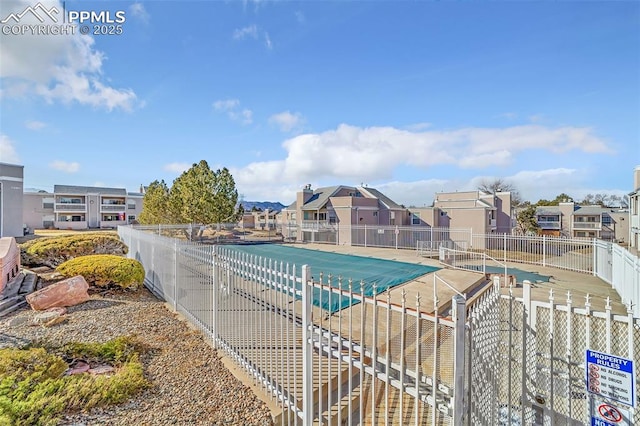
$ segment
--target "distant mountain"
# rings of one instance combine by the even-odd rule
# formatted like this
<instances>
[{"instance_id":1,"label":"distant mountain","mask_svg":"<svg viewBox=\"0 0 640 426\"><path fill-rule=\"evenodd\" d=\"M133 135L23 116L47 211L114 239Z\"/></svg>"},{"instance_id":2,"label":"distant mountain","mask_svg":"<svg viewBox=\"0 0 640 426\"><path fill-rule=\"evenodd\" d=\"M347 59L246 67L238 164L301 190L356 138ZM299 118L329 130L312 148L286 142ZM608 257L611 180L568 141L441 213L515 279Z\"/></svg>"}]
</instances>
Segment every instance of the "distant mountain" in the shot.
<instances>
[{"instance_id":1,"label":"distant mountain","mask_svg":"<svg viewBox=\"0 0 640 426\"><path fill-rule=\"evenodd\" d=\"M251 211L253 207L263 210L269 209L271 211L276 211L278 212L285 208L286 206L279 202L269 202L247 201L242 201L243 208L247 212Z\"/></svg>"}]
</instances>

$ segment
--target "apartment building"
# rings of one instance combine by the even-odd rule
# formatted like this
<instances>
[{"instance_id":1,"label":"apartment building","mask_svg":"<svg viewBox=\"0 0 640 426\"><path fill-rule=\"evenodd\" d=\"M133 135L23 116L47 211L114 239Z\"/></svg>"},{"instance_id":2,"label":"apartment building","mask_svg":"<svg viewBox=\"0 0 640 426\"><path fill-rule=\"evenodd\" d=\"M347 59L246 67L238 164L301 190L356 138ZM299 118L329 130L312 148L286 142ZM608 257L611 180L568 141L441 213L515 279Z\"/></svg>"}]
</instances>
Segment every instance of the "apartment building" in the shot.
<instances>
[{"instance_id":1,"label":"apartment building","mask_svg":"<svg viewBox=\"0 0 640 426\"><path fill-rule=\"evenodd\" d=\"M25 224L32 229L48 228L81 230L86 229L115 228L119 225L129 224L136 221L142 209L143 193L128 193L124 188L113 188L61 185L54 185L53 193L42 191L24 193L24 208L23 215Z\"/></svg>"},{"instance_id":2,"label":"apartment building","mask_svg":"<svg viewBox=\"0 0 640 426\"><path fill-rule=\"evenodd\" d=\"M297 193L296 201L282 211L280 217L283 228L296 227L299 234L297 238L302 238L301 232L320 232L324 229L331 229L338 225L343 225L340 231L339 240L346 244L350 243L351 233L344 225L357 226L376 225L407 225L409 216L406 208L396 203L384 194L376 189L367 187L357 187L342 185L312 189L309 184L302 190Z\"/></svg>"},{"instance_id":3,"label":"apartment building","mask_svg":"<svg viewBox=\"0 0 640 426\"><path fill-rule=\"evenodd\" d=\"M411 220L411 226L425 226L464 229L471 229L473 233L481 234L502 233L510 234L513 226L513 211L511 203L511 192L486 193L482 191L464 191L462 192L446 192L436 193L432 207L416 208L410 208Z\"/></svg>"},{"instance_id":4,"label":"apartment building","mask_svg":"<svg viewBox=\"0 0 640 426\"><path fill-rule=\"evenodd\" d=\"M557 206L540 206L536 208L536 219L539 226L541 235L560 236L575 238L597 238L609 241L624 242L628 236L629 228L629 213L623 210L607 208L596 205L581 206L571 202L562 202Z\"/></svg>"},{"instance_id":5,"label":"apartment building","mask_svg":"<svg viewBox=\"0 0 640 426\"><path fill-rule=\"evenodd\" d=\"M262 229L266 230L271 229L275 229L277 221L278 216L278 212L270 209L266 209L263 211L253 211L245 212L242 217L239 223L239 227L250 229Z\"/></svg>"},{"instance_id":6,"label":"apartment building","mask_svg":"<svg viewBox=\"0 0 640 426\"><path fill-rule=\"evenodd\" d=\"M640 166L638 166L634 169L633 190L629 195L630 218L629 235L629 246L637 250L640 249Z\"/></svg>"},{"instance_id":7,"label":"apartment building","mask_svg":"<svg viewBox=\"0 0 640 426\"><path fill-rule=\"evenodd\" d=\"M23 180L24 166L5 163L0 163L0 237L19 237L23 236L24 229L23 224Z\"/></svg>"}]
</instances>

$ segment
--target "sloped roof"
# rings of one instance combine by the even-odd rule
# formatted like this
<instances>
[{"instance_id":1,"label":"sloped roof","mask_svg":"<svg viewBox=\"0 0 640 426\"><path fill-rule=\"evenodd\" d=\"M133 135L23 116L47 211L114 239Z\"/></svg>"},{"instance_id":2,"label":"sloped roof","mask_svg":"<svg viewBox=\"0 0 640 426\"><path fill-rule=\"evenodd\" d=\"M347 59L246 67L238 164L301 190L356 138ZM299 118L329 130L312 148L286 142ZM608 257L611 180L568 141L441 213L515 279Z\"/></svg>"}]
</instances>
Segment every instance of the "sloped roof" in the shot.
<instances>
[{"instance_id":1,"label":"sloped roof","mask_svg":"<svg viewBox=\"0 0 640 426\"><path fill-rule=\"evenodd\" d=\"M608 211L609 210L600 206L588 205L590 206L576 206L573 213L575 215L599 215L603 213Z\"/></svg>"},{"instance_id":2,"label":"sloped roof","mask_svg":"<svg viewBox=\"0 0 640 426\"><path fill-rule=\"evenodd\" d=\"M126 189L122 188L94 187L81 186L65 185L54 185L54 193L61 194L76 194L81 195L98 193L103 194L124 196L128 195Z\"/></svg>"},{"instance_id":3,"label":"sloped roof","mask_svg":"<svg viewBox=\"0 0 640 426\"><path fill-rule=\"evenodd\" d=\"M560 215L561 211L559 207L557 206L539 206L537 207L536 208L536 215Z\"/></svg>"},{"instance_id":4,"label":"sloped roof","mask_svg":"<svg viewBox=\"0 0 640 426\"><path fill-rule=\"evenodd\" d=\"M384 194L378 190L374 188L364 187L360 187L359 190L363 192L367 192L372 198L377 198L381 202L389 209L403 209L405 208L396 203Z\"/></svg>"},{"instance_id":5,"label":"sloped roof","mask_svg":"<svg viewBox=\"0 0 640 426\"><path fill-rule=\"evenodd\" d=\"M344 188L349 188L344 186L332 186L328 187L323 187L315 189L312 196L303 206L302 209L305 210L317 210L323 208L328 201L331 196L336 193L339 189Z\"/></svg>"}]
</instances>

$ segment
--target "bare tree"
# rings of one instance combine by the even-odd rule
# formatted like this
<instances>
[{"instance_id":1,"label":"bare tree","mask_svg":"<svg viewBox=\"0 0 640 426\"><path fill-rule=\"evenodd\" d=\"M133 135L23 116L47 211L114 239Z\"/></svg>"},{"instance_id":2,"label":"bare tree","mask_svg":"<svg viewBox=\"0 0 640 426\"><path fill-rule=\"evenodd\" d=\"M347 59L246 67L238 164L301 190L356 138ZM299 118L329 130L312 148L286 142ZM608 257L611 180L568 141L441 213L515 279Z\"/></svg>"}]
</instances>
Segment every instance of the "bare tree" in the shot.
<instances>
[{"instance_id":1,"label":"bare tree","mask_svg":"<svg viewBox=\"0 0 640 426\"><path fill-rule=\"evenodd\" d=\"M513 206L521 205L523 201L521 196L515 185L501 178L496 178L492 180L482 180L478 186L477 189L484 192L494 194L498 192L511 192L511 202Z\"/></svg>"}]
</instances>

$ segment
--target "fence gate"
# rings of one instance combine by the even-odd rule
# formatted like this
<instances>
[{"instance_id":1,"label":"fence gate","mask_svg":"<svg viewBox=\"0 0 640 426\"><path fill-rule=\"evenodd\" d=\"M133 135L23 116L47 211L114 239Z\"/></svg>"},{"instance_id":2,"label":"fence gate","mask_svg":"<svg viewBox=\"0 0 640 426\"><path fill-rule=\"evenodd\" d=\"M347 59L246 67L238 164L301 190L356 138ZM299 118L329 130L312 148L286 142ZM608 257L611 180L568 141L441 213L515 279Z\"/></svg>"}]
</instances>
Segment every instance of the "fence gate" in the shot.
<instances>
[{"instance_id":1,"label":"fence gate","mask_svg":"<svg viewBox=\"0 0 640 426\"><path fill-rule=\"evenodd\" d=\"M640 357L640 350L637 343L640 339L640 319L634 319L630 308L627 316L614 315L608 302L604 313L591 310L588 296L574 301L570 292L559 297L550 292L547 302L531 301L531 285L525 282L522 297L514 297L513 293L501 294L497 286L488 292L470 309L467 326L466 378L468 391L465 420L466 425L591 425L591 410L592 396L586 388L586 350L591 350L637 361ZM630 424L640 424L640 411L604 398L601 403L611 403L630 413ZM635 386L638 387L639 372L636 366ZM579 303L584 307L576 307L573 303Z\"/></svg>"}]
</instances>

